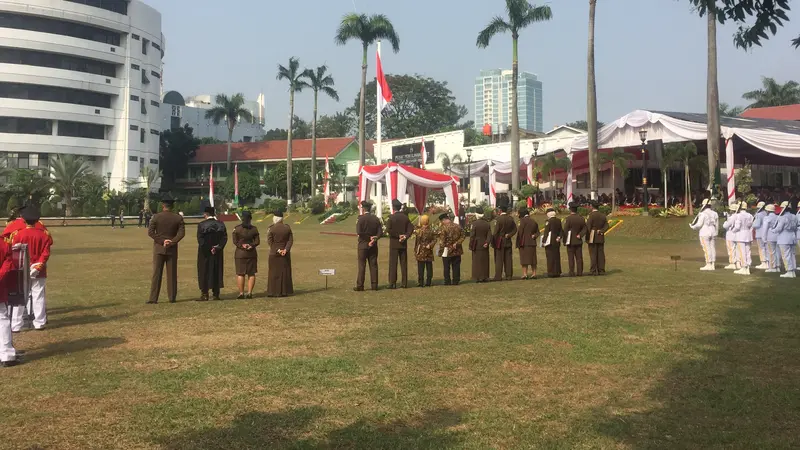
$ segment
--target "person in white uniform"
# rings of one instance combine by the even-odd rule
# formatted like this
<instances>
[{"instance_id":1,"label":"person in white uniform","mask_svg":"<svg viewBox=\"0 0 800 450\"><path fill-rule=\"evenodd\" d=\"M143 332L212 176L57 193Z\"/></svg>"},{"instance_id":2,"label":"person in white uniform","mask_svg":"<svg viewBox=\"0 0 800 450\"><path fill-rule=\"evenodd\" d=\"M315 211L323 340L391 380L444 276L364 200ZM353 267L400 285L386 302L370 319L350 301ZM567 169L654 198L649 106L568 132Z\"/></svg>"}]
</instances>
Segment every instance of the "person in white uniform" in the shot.
<instances>
[{"instance_id":1,"label":"person in white uniform","mask_svg":"<svg viewBox=\"0 0 800 450\"><path fill-rule=\"evenodd\" d=\"M794 214L791 209L789 202L785 201L780 205L782 209L773 227L777 234L777 243L781 253L783 262L786 272L780 276L783 278L795 278L796 263L795 256L796 234L797 225Z\"/></svg>"},{"instance_id":2,"label":"person in white uniform","mask_svg":"<svg viewBox=\"0 0 800 450\"><path fill-rule=\"evenodd\" d=\"M764 217L762 226L765 230L764 234L767 247L767 255L769 263L769 268L764 272L769 273L780 273L779 267L778 244L778 234L775 230L774 225L778 218L778 217L775 213L775 204L769 204L764 207L768 215Z\"/></svg>"},{"instance_id":3,"label":"person in white uniform","mask_svg":"<svg viewBox=\"0 0 800 450\"><path fill-rule=\"evenodd\" d=\"M709 199L704 199L702 203L701 210L695 219L690 225L693 230L699 231L699 238L704 254L706 265L699 270L703 271L711 271L715 270L716 251L715 244L715 240L718 234L719 216L711 207Z\"/></svg>"},{"instance_id":4,"label":"person in white uniform","mask_svg":"<svg viewBox=\"0 0 800 450\"><path fill-rule=\"evenodd\" d=\"M755 230L755 234L760 264L754 268L764 270L769 269L769 264L767 254L766 235L765 237L766 229L763 225L763 221L767 214L765 210L766 202L759 202L757 205L757 209L754 217L753 228ZM797 233L800 234L800 228Z\"/></svg>"},{"instance_id":5,"label":"person in white uniform","mask_svg":"<svg viewBox=\"0 0 800 450\"><path fill-rule=\"evenodd\" d=\"M740 268L734 272L741 275L750 275L750 267L752 263L751 254L751 245L753 237L753 227L754 219L752 215L747 212L747 205L746 201L742 201L734 223L734 241L736 246L737 258Z\"/></svg>"},{"instance_id":6,"label":"person in white uniform","mask_svg":"<svg viewBox=\"0 0 800 450\"><path fill-rule=\"evenodd\" d=\"M725 238L728 255L729 264L724 269L735 270L740 268L736 246L735 237L736 233L734 230L738 217L738 213L740 208L740 202L729 204L729 210L725 215L725 220L722 225L726 232Z\"/></svg>"}]
</instances>

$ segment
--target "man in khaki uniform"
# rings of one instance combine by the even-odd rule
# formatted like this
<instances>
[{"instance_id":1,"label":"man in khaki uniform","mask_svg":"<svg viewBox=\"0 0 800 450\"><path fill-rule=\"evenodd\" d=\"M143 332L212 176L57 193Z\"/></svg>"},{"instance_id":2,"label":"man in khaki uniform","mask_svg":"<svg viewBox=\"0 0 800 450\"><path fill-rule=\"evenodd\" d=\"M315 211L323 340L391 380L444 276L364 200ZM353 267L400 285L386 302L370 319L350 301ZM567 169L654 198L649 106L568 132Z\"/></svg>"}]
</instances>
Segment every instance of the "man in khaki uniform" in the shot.
<instances>
[{"instance_id":1,"label":"man in khaki uniform","mask_svg":"<svg viewBox=\"0 0 800 450\"><path fill-rule=\"evenodd\" d=\"M586 230L586 222L578 213L578 206L574 203L570 203L570 214L565 220L562 232L562 241L567 248L569 276L583 276L582 237Z\"/></svg>"},{"instance_id":2,"label":"man in khaki uniform","mask_svg":"<svg viewBox=\"0 0 800 450\"><path fill-rule=\"evenodd\" d=\"M361 204L362 213L357 220L358 250L358 276L355 291L363 291L366 273L366 267L369 261L370 278L372 290L378 290L378 240L382 237L383 231L383 226L379 218L371 213L372 203L364 200Z\"/></svg>"},{"instance_id":3,"label":"man in khaki uniform","mask_svg":"<svg viewBox=\"0 0 800 450\"><path fill-rule=\"evenodd\" d=\"M403 205L396 199L392 201L392 205L395 212L389 218L386 226L390 241L389 258L389 289L396 289L397 278L398 258L400 263L401 279L401 288L407 288L407 282L408 278L407 247L408 239L414 234L414 227L408 217L407 213L402 211Z\"/></svg>"},{"instance_id":4,"label":"man in khaki uniform","mask_svg":"<svg viewBox=\"0 0 800 450\"><path fill-rule=\"evenodd\" d=\"M439 252L443 262L444 276L444 285L458 285L460 282L461 261L463 253L463 248L462 244L465 238L463 231L459 225L452 223L448 213L440 215L439 219L441 224L440 231L440 248Z\"/></svg>"},{"instance_id":5,"label":"man in khaki uniform","mask_svg":"<svg viewBox=\"0 0 800 450\"><path fill-rule=\"evenodd\" d=\"M494 281L503 281L503 271L507 280L511 280L513 276L513 267L512 263L513 257L513 246L514 242L512 238L517 234L517 226L514 220L508 213L510 208L506 205L498 207L499 215L496 220L495 231L493 237L494 240L493 245L495 249L495 276Z\"/></svg>"},{"instance_id":6,"label":"man in khaki uniform","mask_svg":"<svg viewBox=\"0 0 800 450\"><path fill-rule=\"evenodd\" d=\"M177 274L178 242L185 237L185 227L183 217L171 211L175 201L168 193L162 199L162 211L153 217L148 228L148 236L154 241L153 256L153 271L149 304L158 304L164 266L166 266L168 295L170 303L175 303L177 294Z\"/></svg>"},{"instance_id":7,"label":"man in khaki uniform","mask_svg":"<svg viewBox=\"0 0 800 450\"><path fill-rule=\"evenodd\" d=\"M472 208L476 218L471 227L469 247L472 252L472 279L477 283L489 282L490 265L489 256L489 248L491 245L492 235L490 223L484 218L483 214L478 213L477 208Z\"/></svg>"},{"instance_id":8,"label":"man in khaki uniform","mask_svg":"<svg viewBox=\"0 0 800 450\"><path fill-rule=\"evenodd\" d=\"M586 225L587 231L586 236L590 257L590 275L601 275L605 274L605 260L604 245L605 233L609 230L608 221L606 215L599 211L597 202L592 202L592 210L587 219Z\"/></svg>"}]
</instances>

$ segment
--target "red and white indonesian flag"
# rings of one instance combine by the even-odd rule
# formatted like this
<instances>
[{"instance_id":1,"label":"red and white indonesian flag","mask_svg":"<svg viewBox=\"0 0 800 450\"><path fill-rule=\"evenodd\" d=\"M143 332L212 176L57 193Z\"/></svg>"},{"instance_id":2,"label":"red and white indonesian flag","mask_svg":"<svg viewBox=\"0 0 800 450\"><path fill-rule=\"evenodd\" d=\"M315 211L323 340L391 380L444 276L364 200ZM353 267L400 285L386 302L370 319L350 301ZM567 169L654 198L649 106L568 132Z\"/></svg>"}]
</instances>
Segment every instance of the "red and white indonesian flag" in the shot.
<instances>
[{"instance_id":1,"label":"red and white indonesian flag","mask_svg":"<svg viewBox=\"0 0 800 450\"><path fill-rule=\"evenodd\" d=\"M210 206L214 207L214 182L213 175L214 173L213 168L213 163L210 168L209 177L209 198Z\"/></svg>"},{"instance_id":2,"label":"red and white indonesian flag","mask_svg":"<svg viewBox=\"0 0 800 450\"><path fill-rule=\"evenodd\" d=\"M324 183L324 192L325 202L326 208L329 204L329 199L331 195L330 188L330 172L329 159L327 155L325 160Z\"/></svg>"},{"instance_id":3,"label":"red and white indonesian flag","mask_svg":"<svg viewBox=\"0 0 800 450\"><path fill-rule=\"evenodd\" d=\"M378 51L376 56L377 60L377 79L378 105L378 111L381 112L392 99L392 93L384 75L381 62L380 51Z\"/></svg>"},{"instance_id":4,"label":"red and white indonesian flag","mask_svg":"<svg viewBox=\"0 0 800 450\"><path fill-rule=\"evenodd\" d=\"M424 170L427 162L427 155L424 136L423 138L422 136L421 153L421 168Z\"/></svg>"}]
</instances>

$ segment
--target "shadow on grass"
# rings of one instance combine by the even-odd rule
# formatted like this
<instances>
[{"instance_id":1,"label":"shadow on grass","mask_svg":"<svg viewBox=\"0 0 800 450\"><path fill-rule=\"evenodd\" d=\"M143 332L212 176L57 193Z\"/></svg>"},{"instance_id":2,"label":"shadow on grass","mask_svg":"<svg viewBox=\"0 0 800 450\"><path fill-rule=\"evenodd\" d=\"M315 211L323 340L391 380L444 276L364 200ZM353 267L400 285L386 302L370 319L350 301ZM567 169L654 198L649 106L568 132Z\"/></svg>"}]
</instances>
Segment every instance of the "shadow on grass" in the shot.
<instances>
[{"instance_id":1,"label":"shadow on grass","mask_svg":"<svg viewBox=\"0 0 800 450\"><path fill-rule=\"evenodd\" d=\"M79 247L75 248L68 248L61 250L54 251L58 256L69 255L105 254L110 254L112 255L121 252L129 252L142 250L137 248L101 247Z\"/></svg>"},{"instance_id":2,"label":"shadow on grass","mask_svg":"<svg viewBox=\"0 0 800 450\"><path fill-rule=\"evenodd\" d=\"M462 413L445 409L427 411L409 419L384 422L362 419L344 427L321 433L317 421L328 416L335 416L335 411L327 412L319 407L304 407L273 413L251 412L237 416L230 426L201 430L163 438L158 444L169 450L208 450L224 448L237 449L335 449L340 448L367 449L444 449L458 446L464 439L463 432L449 429L462 423Z\"/></svg>"},{"instance_id":3,"label":"shadow on grass","mask_svg":"<svg viewBox=\"0 0 800 450\"><path fill-rule=\"evenodd\" d=\"M109 303L105 304L98 305L78 306L72 306L52 308L47 307L47 315L56 315L65 314L82 311L88 310L92 310L112 307L120 305L120 303Z\"/></svg>"},{"instance_id":4,"label":"shadow on grass","mask_svg":"<svg viewBox=\"0 0 800 450\"><path fill-rule=\"evenodd\" d=\"M125 339L117 337L92 337L64 342L60 342L48 344L43 347L26 352L25 361L28 362L57 356L113 347L126 342Z\"/></svg>"},{"instance_id":5,"label":"shadow on grass","mask_svg":"<svg viewBox=\"0 0 800 450\"><path fill-rule=\"evenodd\" d=\"M723 322L721 332L685 342L682 352L691 354L667 371L647 394L646 405L657 405L643 411L641 399L631 404L613 405L616 410L635 411L609 415L608 408L595 416L606 416L598 430L631 448L800 448L800 326L800 296L795 293L796 285L775 280L771 285L741 293L729 303L730 309L719 316Z\"/></svg>"},{"instance_id":6,"label":"shadow on grass","mask_svg":"<svg viewBox=\"0 0 800 450\"><path fill-rule=\"evenodd\" d=\"M96 324L116 321L128 318L133 315L129 313L125 314L122 314L110 316L106 316L94 314L62 318L48 321L48 329L57 329L80 325Z\"/></svg>"}]
</instances>

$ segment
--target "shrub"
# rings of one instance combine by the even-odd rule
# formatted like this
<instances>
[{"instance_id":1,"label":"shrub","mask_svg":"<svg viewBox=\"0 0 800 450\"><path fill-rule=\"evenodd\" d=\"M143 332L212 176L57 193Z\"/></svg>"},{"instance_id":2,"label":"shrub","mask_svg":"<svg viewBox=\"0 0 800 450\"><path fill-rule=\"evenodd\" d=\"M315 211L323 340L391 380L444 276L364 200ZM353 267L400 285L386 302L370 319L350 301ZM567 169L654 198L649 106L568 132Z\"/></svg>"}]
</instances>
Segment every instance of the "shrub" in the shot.
<instances>
[{"instance_id":1,"label":"shrub","mask_svg":"<svg viewBox=\"0 0 800 450\"><path fill-rule=\"evenodd\" d=\"M648 215L651 217L666 217L666 215L664 215L664 208L656 207L654 208L652 207L648 209Z\"/></svg>"},{"instance_id":2,"label":"shrub","mask_svg":"<svg viewBox=\"0 0 800 450\"><path fill-rule=\"evenodd\" d=\"M10 214L12 210L13 210L18 207L18 204L15 197L11 196L8 200L7 205L7 213Z\"/></svg>"},{"instance_id":3,"label":"shrub","mask_svg":"<svg viewBox=\"0 0 800 450\"><path fill-rule=\"evenodd\" d=\"M277 198L273 198L268 201L265 205L267 209L267 213L272 213L275 211L287 212L287 201L283 199Z\"/></svg>"},{"instance_id":4,"label":"shrub","mask_svg":"<svg viewBox=\"0 0 800 450\"><path fill-rule=\"evenodd\" d=\"M609 215L612 211L612 207L607 205L603 205L598 207L598 211L606 215Z\"/></svg>"},{"instance_id":5,"label":"shrub","mask_svg":"<svg viewBox=\"0 0 800 450\"><path fill-rule=\"evenodd\" d=\"M185 215L194 215L201 214L202 210L201 203L199 197L193 197L188 203L184 204L184 209L183 211Z\"/></svg>"},{"instance_id":6,"label":"shrub","mask_svg":"<svg viewBox=\"0 0 800 450\"><path fill-rule=\"evenodd\" d=\"M52 217L55 215L59 215L60 213L57 208L52 205L48 202L44 202L41 207L41 216L44 217Z\"/></svg>"},{"instance_id":7,"label":"shrub","mask_svg":"<svg viewBox=\"0 0 800 450\"><path fill-rule=\"evenodd\" d=\"M588 216L591 212L591 209L584 207L579 207L578 210L578 214L584 217Z\"/></svg>"},{"instance_id":8,"label":"shrub","mask_svg":"<svg viewBox=\"0 0 800 450\"><path fill-rule=\"evenodd\" d=\"M325 209L325 201L323 195L316 195L310 199L307 205L310 210L310 214L320 214L324 213Z\"/></svg>"}]
</instances>

